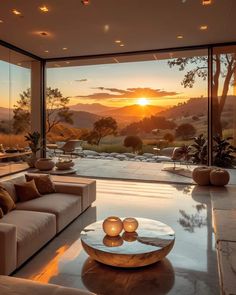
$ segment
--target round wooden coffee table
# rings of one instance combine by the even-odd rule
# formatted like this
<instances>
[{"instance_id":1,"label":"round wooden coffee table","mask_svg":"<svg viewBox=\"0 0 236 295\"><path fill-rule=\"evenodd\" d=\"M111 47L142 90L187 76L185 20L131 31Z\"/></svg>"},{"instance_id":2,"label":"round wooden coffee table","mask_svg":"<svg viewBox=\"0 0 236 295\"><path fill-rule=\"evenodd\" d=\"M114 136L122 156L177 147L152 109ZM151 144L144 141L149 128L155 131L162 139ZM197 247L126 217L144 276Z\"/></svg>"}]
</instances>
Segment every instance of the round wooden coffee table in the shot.
<instances>
[{"instance_id":1,"label":"round wooden coffee table","mask_svg":"<svg viewBox=\"0 0 236 295\"><path fill-rule=\"evenodd\" d=\"M81 240L83 248L91 258L97 261L108 265L127 268L140 267L152 264L164 258L171 250L174 244L175 238L175 234L172 228L165 224L155 220L140 218L136 218L139 223L139 227L135 233L127 233L123 231L120 236L111 238L105 235L102 228L103 221L99 221L88 226L81 232Z\"/></svg>"}]
</instances>

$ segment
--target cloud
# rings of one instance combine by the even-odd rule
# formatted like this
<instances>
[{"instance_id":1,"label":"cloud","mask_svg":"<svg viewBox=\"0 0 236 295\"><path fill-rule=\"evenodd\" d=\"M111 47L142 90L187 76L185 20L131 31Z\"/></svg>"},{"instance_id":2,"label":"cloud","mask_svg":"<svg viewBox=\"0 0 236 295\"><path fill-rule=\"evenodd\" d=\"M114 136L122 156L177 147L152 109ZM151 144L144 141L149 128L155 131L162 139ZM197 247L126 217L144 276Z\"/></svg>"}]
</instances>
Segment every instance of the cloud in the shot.
<instances>
[{"instance_id":1,"label":"cloud","mask_svg":"<svg viewBox=\"0 0 236 295\"><path fill-rule=\"evenodd\" d=\"M87 79L79 79L75 80L75 82L85 82L89 80Z\"/></svg>"},{"instance_id":2,"label":"cloud","mask_svg":"<svg viewBox=\"0 0 236 295\"><path fill-rule=\"evenodd\" d=\"M167 91L159 89L154 89L146 87L147 88L127 88L126 90L122 89L112 88L101 87L97 87L92 89L100 90L103 92L97 92L87 95L78 95L75 97L80 98L99 100L116 99L118 100L123 98L130 99L135 98L146 97L149 99L157 99L170 97L178 95L179 93L171 91Z\"/></svg>"}]
</instances>

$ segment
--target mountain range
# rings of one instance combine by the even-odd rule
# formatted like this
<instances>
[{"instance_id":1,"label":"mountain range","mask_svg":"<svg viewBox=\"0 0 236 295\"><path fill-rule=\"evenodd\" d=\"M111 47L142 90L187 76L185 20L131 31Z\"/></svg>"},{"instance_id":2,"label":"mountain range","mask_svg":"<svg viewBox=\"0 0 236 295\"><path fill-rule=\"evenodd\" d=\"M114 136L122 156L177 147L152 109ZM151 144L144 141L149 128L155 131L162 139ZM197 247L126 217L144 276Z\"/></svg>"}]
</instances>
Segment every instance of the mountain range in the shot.
<instances>
[{"instance_id":1,"label":"mountain range","mask_svg":"<svg viewBox=\"0 0 236 295\"><path fill-rule=\"evenodd\" d=\"M79 104L71 105L70 108L71 110L76 111L80 111L87 112L95 114L98 114L102 112L109 111L115 109L115 107L111 107L103 105L99 103L86 104L82 103L77 103Z\"/></svg>"}]
</instances>

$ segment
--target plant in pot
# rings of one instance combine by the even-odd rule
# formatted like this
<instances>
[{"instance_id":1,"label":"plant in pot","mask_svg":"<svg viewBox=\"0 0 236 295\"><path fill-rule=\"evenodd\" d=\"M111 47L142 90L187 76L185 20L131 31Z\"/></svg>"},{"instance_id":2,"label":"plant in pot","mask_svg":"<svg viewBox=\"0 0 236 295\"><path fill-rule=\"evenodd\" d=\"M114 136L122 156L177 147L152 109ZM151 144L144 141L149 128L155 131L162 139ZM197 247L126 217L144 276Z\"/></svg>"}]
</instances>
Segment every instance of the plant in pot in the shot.
<instances>
[{"instance_id":1,"label":"plant in pot","mask_svg":"<svg viewBox=\"0 0 236 295\"><path fill-rule=\"evenodd\" d=\"M226 167L230 168L233 167L233 162L235 158L236 148L236 147L232 146L229 141L233 138L232 137L222 138L218 135L217 135L213 137L214 142L213 153L213 157L214 165L220 167Z\"/></svg>"},{"instance_id":2,"label":"plant in pot","mask_svg":"<svg viewBox=\"0 0 236 295\"><path fill-rule=\"evenodd\" d=\"M41 136L39 132L33 131L35 132L29 133L25 136L25 141L28 142L28 145L32 153L28 159L27 158L27 162L29 166L30 167L35 167L35 164L37 160L37 152L41 149L40 144L40 140Z\"/></svg>"},{"instance_id":3,"label":"plant in pot","mask_svg":"<svg viewBox=\"0 0 236 295\"><path fill-rule=\"evenodd\" d=\"M194 143L191 145L192 151L192 155L191 153L193 163L195 164L199 164L206 165L207 163L208 145L207 140L202 133L200 135L193 138Z\"/></svg>"}]
</instances>

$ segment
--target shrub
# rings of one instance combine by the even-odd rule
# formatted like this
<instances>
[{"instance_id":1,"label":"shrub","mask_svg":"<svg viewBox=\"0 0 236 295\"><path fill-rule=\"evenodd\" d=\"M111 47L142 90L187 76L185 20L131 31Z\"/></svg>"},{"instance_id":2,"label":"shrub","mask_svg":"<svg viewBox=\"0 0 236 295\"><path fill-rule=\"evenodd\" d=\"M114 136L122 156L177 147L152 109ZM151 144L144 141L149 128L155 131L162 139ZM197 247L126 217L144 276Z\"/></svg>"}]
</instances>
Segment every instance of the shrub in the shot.
<instances>
[{"instance_id":1,"label":"shrub","mask_svg":"<svg viewBox=\"0 0 236 295\"><path fill-rule=\"evenodd\" d=\"M124 140L124 146L128 148L129 147L131 147L133 151L133 153L138 152L142 150L143 143L140 137L139 136L135 136L129 135L131 136L127 136Z\"/></svg>"},{"instance_id":2,"label":"shrub","mask_svg":"<svg viewBox=\"0 0 236 295\"><path fill-rule=\"evenodd\" d=\"M163 139L169 142L170 143L172 143L173 142L175 138L173 134L169 133L166 133L163 137Z\"/></svg>"},{"instance_id":3,"label":"shrub","mask_svg":"<svg viewBox=\"0 0 236 295\"><path fill-rule=\"evenodd\" d=\"M190 139L191 137L195 136L196 132L196 130L194 126L188 123L184 123L180 125L179 125L176 130L176 137L179 137L183 139L184 140Z\"/></svg>"}]
</instances>

